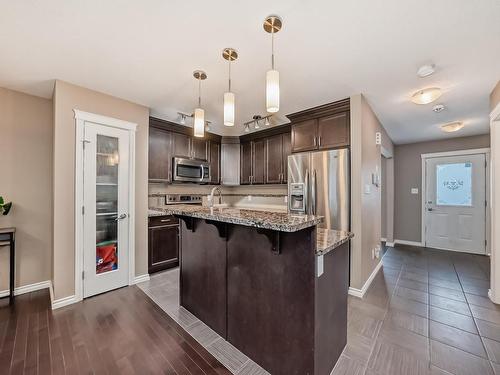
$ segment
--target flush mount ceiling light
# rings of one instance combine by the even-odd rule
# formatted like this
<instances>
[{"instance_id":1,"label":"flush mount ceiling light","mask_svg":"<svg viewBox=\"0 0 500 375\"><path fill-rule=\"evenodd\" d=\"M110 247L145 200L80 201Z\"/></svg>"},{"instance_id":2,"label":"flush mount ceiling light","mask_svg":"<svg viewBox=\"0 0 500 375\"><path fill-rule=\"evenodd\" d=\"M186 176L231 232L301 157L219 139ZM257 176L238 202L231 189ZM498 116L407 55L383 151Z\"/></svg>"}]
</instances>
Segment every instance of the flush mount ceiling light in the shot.
<instances>
[{"instance_id":1,"label":"flush mount ceiling light","mask_svg":"<svg viewBox=\"0 0 500 375\"><path fill-rule=\"evenodd\" d=\"M224 126L234 126L235 120L235 96L231 89L231 62L237 59L238 55L236 51L232 48L225 48L222 54L223 58L227 60L229 65L228 72L228 91L224 94L223 98L224 108Z\"/></svg>"},{"instance_id":2,"label":"flush mount ceiling light","mask_svg":"<svg viewBox=\"0 0 500 375\"><path fill-rule=\"evenodd\" d=\"M421 78L427 77L431 75L435 72L435 64L427 64L420 67L417 72L417 75Z\"/></svg>"},{"instance_id":3,"label":"flush mount ceiling light","mask_svg":"<svg viewBox=\"0 0 500 375\"><path fill-rule=\"evenodd\" d=\"M271 62L271 70L267 71L266 76L266 105L267 111L271 113L275 113L279 111L280 97L279 76L279 72L275 70L274 57L274 34L280 31L282 27L282 21L280 17L273 15L266 17L263 26L265 31L271 34L271 45L272 49Z\"/></svg>"},{"instance_id":4,"label":"flush mount ceiling light","mask_svg":"<svg viewBox=\"0 0 500 375\"><path fill-rule=\"evenodd\" d=\"M198 107L194 111L194 137L204 137L205 129L205 120L204 111L201 107L201 82L207 78L205 71L197 70L193 72L194 78L198 80L199 95L198 98Z\"/></svg>"},{"instance_id":5,"label":"flush mount ceiling light","mask_svg":"<svg viewBox=\"0 0 500 375\"><path fill-rule=\"evenodd\" d=\"M463 122L457 121L458 122L454 122L446 124L441 126L441 129L442 131L450 133L451 132L455 132L463 128L464 126Z\"/></svg>"},{"instance_id":6,"label":"flush mount ceiling light","mask_svg":"<svg viewBox=\"0 0 500 375\"><path fill-rule=\"evenodd\" d=\"M446 107L442 104L438 104L434 106L433 106L432 110L436 113L439 113L443 111Z\"/></svg>"},{"instance_id":7,"label":"flush mount ceiling light","mask_svg":"<svg viewBox=\"0 0 500 375\"><path fill-rule=\"evenodd\" d=\"M442 92L440 88L432 87L433 88L428 88L420 90L414 93L411 98L411 101L416 104L423 105L428 104L438 99L442 94Z\"/></svg>"}]
</instances>

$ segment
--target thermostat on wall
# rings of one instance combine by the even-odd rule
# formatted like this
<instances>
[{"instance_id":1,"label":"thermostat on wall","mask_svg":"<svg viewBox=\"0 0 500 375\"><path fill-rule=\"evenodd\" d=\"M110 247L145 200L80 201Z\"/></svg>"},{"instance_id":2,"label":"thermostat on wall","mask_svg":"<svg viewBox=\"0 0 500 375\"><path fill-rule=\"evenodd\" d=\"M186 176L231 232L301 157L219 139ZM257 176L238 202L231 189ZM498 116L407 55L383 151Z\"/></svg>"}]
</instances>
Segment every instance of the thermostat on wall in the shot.
<instances>
[{"instance_id":1,"label":"thermostat on wall","mask_svg":"<svg viewBox=\"0 0 500 375\"><path fill-rule=\"evenodd\" d=\"M419 189L417 188L411 188L411 194L417 195L419 193Z\"/></svg>"}]
</instances>

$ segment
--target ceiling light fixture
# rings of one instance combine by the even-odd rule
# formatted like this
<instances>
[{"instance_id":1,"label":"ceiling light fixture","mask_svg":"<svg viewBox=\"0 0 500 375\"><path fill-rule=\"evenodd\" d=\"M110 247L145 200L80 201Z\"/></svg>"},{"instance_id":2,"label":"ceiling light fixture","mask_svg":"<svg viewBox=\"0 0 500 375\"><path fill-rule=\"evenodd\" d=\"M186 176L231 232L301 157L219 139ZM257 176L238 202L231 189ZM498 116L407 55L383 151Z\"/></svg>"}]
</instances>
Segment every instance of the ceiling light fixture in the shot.
<instances>
[{"instance_id":1,"label":"ceiling light fixture","mask_svg":"<svg viewBox=\"0 0 500 375\"><path fill-rule=\"evenodd\" d=\"M222 54L223 58L227 60L229 65L228 72L228 91L224 94L223 98L224 108L224 126L234 126L235 120L235 96L231 89L231 62L237 59L238 55L236 51L232 48L225 48Z\"/></svg>"},{"instance_id":2,"label":"ceiling light fixture","mask_svg":"<svg viewBox=\"0 0 500 375\"><path fill-rule=\"evenodd\" d=\"M442 92L440 88L432 87L433 88L428 88L420 90L414 93L411 98L411 101L416 104L423 105L428 104L438 99L442 94Z\"/></svg>"},{"instance_id":3,"label":"ceiling light fixture","mask_svg":"<svg viewBox=\"0 0 500 375\"><path fill-rule=\"evenodd\" d=\"M198 107L194 111L194 136L200 138L204 137L205 129L205 120L204 111L201 107L201 82L207 78L206 72L200 70L196 70L193 74L194 78L198 80L199 91L198 102Z\"/></svg>"},{"instance_id":4,"label":"ceiling light fixture","mask_svg":"<svg viewBox=\"0 0 500 375\"><path fill-rule=\"evenodd\" d=\"M190 115L180 112L178 112L178 113L180 117L180 123L181 125L185 125L186 121L186 117L191 117Z\"/></svg>"},{"instance_id":5,"label":"ceiling light fixture","mask_svg":"<svg viewBox=\"0 0 500 375\"><path fill-rule=\"evenodd\" d=\"M417 72L417 75L421 78L427 77L431 75L435 72L435 64L427 64L420 67Z\"/></svg>"},{"instance_id":6,"label":"ceiling light fixture","mask_svg":"<svg viewBox=\"0 0 500 375\"><path fill-rule=\"evenodd\" d=\"M274 34L280 31L282 27L282 21L280 17L273 15L266 17L263 26L265 31L271 34L272 53L271 60L271 70L267 71L266 76L266 105L267 111L271 113L275 113L279 111L280 97L279 76L279 72L275 70L274 57Z\"/></svg>"},{"instance_id":7,"label":"ceiling light fixture","mask_svg":"<svg viewBox=\"0 0 500 375\"><path fill-rule=\"evenodd\" d=\"M464 126L463 122L459 121L454 122L450 123L441 126L441 130L448 133L455 132L463 128Z\"/></svg>"},{"instance_id":8,"label":"ceiling light fixture","mask_svg":"<svg viewBox=\"0 0 500 375\"><path fill-rule=\"evenodd\" d=\"M433 106L432 110L436 113L439 113L443 111L446 107L442 104L438 104L434 106Z\"/></svg>"}]
</instances>

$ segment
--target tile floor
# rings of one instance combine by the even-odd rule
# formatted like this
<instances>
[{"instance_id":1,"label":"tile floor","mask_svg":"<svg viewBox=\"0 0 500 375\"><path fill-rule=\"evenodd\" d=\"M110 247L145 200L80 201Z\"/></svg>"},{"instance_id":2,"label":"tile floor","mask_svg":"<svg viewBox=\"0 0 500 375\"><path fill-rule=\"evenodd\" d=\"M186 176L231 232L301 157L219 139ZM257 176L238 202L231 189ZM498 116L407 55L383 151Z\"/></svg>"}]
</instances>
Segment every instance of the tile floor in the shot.
<instances>
[{"instance_id":1,"label":"tile floor","mask_svg":"<svg viewBox=\"0 0 500 375\"><path fill-rule=\"evenodd\" d=\"M447 375L479 375L500 374L500 307L492 303L487 296L489 285L489 257L404 246L388 248L383 259L383 266L363 299L349 296L348 314L348 343L334 370L331 375ZM224 340L202 322L179 305L178 290L179 271L176 269L152 276L151 281L140 284L140 288L234 374L268 374L264 370Z\"/></svg>"}]
</instances>

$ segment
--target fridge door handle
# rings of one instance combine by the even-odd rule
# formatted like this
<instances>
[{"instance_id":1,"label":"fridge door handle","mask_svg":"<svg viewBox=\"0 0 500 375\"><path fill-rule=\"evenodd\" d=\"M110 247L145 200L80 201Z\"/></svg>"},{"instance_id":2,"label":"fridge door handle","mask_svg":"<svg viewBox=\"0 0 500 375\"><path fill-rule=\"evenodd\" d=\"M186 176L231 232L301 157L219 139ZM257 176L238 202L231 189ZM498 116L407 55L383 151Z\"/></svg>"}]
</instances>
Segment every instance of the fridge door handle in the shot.
<instances>
[{"instance_id":1,"label":"fridge door handle","mask_svg":"<svg viewBox=\"0 0 500 375\"><path fill-rule=\"evenodd\" d=\"M310 214L309 203L309 171L310 170L306 169L305 179L304 200L304 209L306 215Z\"/></svg>"},{"instance_id":2,"label":"fridge door handle","mask_svg":"<svg viewBox=\"0 0 500 375\"><path fill-rule=\"evenodd\" d=\"M316 207L316 201L317 185L316 187L317 181L316 174L316 170L313 170L312 179L312 188L311 192L312 200L311 204L312 208L312 214L315 215L316 215L317 210Z\"/></svg>"}]
</instances>

